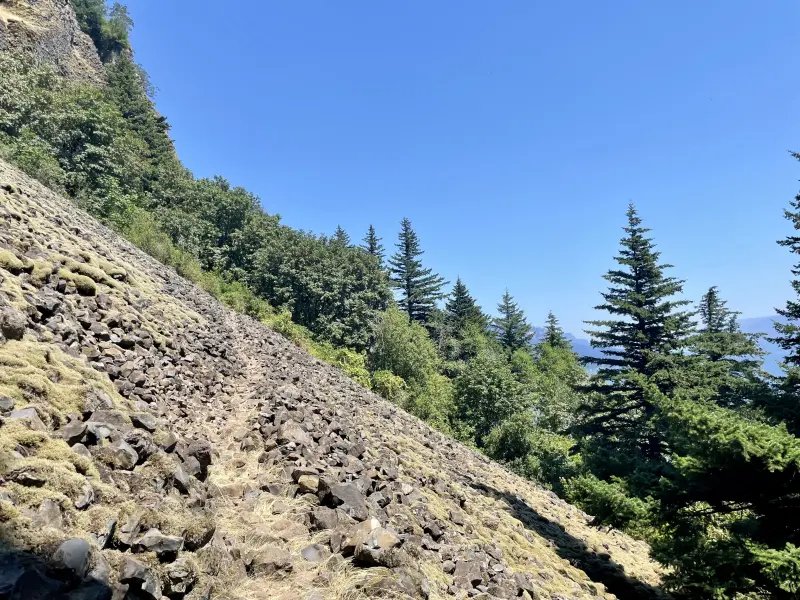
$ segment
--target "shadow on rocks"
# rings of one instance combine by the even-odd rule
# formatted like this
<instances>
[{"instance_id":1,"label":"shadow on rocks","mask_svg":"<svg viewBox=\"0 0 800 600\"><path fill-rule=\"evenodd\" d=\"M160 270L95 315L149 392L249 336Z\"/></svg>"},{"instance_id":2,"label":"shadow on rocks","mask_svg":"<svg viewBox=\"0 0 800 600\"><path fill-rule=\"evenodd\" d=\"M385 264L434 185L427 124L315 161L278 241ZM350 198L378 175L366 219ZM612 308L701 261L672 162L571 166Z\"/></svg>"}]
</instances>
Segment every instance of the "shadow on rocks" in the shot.
<instances>
[{"instance_id":1,"label":"shadow on rocks","mask_svg":"<svg viewBox=\"0 0 800 600\"><path fill-rule=\"evenodd\" d=\"M7 540L0 538L0 600L111 600L113 591L107 584L92 577L89 573L91 558L90 546L85 541L77 539L65 541L50 557L42 557L13 547Z\"/></svg>"},{"instance_id":2,"label":"shadow on rocks","mask_svg":"<svg viewBox=\"0 0 800 600\"><path fill-rule=\"evenodd\" d=\"M601 583L620 600L668 600L672 597L659 588L646 583L626 574L623 566L613 561L609 554L593 552L584 541L567 533L559 523L549 520L516 495L498 490L483 483L468 480L467 484L479 491L506 503L508 511L527 528L542 537L552 542L555 546L557 554L568 561L575 567L581 570L595 583Z\"/></svg>"}]
</instances>

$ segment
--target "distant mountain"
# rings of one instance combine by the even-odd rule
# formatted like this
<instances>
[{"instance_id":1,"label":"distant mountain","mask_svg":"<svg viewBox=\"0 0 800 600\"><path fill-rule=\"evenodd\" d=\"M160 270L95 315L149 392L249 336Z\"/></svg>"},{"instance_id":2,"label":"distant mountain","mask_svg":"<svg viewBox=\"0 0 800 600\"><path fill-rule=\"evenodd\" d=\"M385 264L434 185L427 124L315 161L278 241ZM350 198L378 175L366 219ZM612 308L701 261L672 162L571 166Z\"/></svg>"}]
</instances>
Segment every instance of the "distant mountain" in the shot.
<instances>
[{"instance_id":1,"label":"distant mountain","mask_svg":"<svg viewBox=\"0 0 800 600\"><path fill-rule=\"evenodd\" d=\"M774 327L774 322L786 323L786 319L778 315L773 316L750 318L740 320L740 326L743 332L748 333L763 333L768 337L776 335ZM786 352L776 344L768 341L762 338L760 342L761 347L767 354L764 360L764 370L774 375L780 374L781 370L778 363L784 359Z\"/></svg>"},{"instance_id":2,"label":"distant mountain","mask_svg":"<svg viewBox=\"0 0 800 600\"><path fill-rule=\"evenodd\" d=\"M774 322L786 323L786 318L776 315L770 316L741 319L740 324L742 331L746 333L761 333L769 337L775 335ZM786 353L776 344L762 338L760 345L767 354L764 359L764 369L771 374L780 374L779 362L783 359ZM580 356L598 357L603 355L600 350L592 347L589 339L579 338L572 334L564 333L565 337L569 340L574 351ZM534 334L533 343L537 342L544 333L544 327L533 327Z\"/></svg>"}]
</instances>

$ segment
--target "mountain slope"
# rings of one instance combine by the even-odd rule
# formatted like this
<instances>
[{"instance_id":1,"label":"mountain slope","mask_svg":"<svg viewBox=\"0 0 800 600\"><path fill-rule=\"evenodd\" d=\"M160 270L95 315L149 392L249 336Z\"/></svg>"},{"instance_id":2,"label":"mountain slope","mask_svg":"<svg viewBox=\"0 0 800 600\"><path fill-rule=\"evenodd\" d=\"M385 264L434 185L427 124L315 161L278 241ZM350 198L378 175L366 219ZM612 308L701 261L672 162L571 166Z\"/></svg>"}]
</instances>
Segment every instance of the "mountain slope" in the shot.
<instances>
[{"instance_id":1,"label":"mountain slope","mask_svg":"<svg viewBox=\"0 0 800 600\"><path fill-rule=\"evenodd\" d=\"M0 408L0 537L2 541L0 591L16 587L20 597L36 597L34 591L50 585L43 598L78 589L84 598L211 598L485 597L587 598L658 598L659 567L647 558L647 546L615 531L590 528L587 515L407 415L255 321L232 312L49 191L6 164L0 165Z\"/></svg>"}]
</instances>

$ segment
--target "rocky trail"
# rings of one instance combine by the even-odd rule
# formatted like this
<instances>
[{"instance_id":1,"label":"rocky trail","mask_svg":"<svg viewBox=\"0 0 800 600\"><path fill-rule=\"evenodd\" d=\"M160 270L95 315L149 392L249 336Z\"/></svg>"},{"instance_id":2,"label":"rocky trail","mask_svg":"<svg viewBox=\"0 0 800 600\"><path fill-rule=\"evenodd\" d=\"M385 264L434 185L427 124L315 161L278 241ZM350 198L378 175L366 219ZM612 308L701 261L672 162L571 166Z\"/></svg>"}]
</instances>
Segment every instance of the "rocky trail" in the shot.
<instances>
[{"instance_id":1,"label":"rocky trail","mask_svg":"<svg viewBox=\"0 0 800 600\"><path fill-rule=\"evenodd\" d=\"M358 385L256 321L229 310L50 191L0 161L0 599L145 600L211 599L354 600L361 598L517 598L559 600L659 598L660 567L648 558L648 546L621 533L593 528L588 515L449 438Z\"/></svg>"}]
</instances>

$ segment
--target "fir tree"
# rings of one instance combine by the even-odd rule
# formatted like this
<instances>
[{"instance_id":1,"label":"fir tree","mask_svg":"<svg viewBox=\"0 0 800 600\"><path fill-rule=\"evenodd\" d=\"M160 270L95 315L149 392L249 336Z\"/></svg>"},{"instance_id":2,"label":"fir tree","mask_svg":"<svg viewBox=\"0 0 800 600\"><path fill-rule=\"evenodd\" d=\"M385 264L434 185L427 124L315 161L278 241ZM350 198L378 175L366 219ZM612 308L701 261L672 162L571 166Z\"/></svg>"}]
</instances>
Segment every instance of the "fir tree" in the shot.
<instances>
[{"instance_id":1,"label":"fir tree","mask_svg":"<svg viewBox=\"0 0 800 600\"><path fill-rule=\"evenodd\" d=\"M713 398L719 405L733 408L739 408L767 398L766 385L761 372L761 358L764 353L758 345L759 335L742 333L737 320L738 312L729 310L719 294L717 287L713 286L703 296L697 309L701 320L701 329L689 339L689 352L696 358L693 362L696 379L691 381L696 396Z\"/></svg>"},{"instance_id":2,"label":"fir tree","mask_svg":"<svg viewBox=\"0 0 800 600\"><path fill-rule=\"evenodd\" d=\"M589 325L601 328L587 331L592 337L591 345L602 350L603 356L583 359L600 367L590 386L590 390L599 394L599 400L587 408L584 433L605 436L622 433L647 447L646 452L654 456L660 454L660 442L649 421L655 409L642 391L642 382L657 375L662 391L669 387L676 360L692 327L691 313L681 310L689 302L673 298L682 291L683 282L663 272L672 266L659 263L660 256L636 212L632 204L627 211L628 222L616 261L620 267L609 271L604 277L611 285L607 292L603 293L604 303L594 308L610 313L612 319L589 321Z\"/></svg>"},{"instance_id":3,"label":"fir tree","mask_svg":"<svg viewBox=\"0 0 800 600\"><path fill-rule=\"evenodd\" d=\"M527 346L532 336L530 323L528 323L523 310L519 308L507 289L497 309L501 315L494 320L494 325L497 329L497 338L500 344L511 353L512 353Z\"/></svg>"},{"instance_id":4,"label":"fir tree","mask_svg":"<svg viewBox=\"0 0 800 600\"><path fill-rule=\"evenodd\" d=\"M411 320L422 322L427 322L434 308L437 301L445 296L441 291L443 286L447 284L444 278L435 273L429 268L423 268L422 263L419 258L424 252L421 248L417 234L413 231L410 219L404 218L402 222L396 252L389 260L391 280L400 293L399 305L408 315Z\"/></svg>"},{"instance_id":5,"label":"fir tree","mask_svg":"<svg viewBox=\"0 0 800 600\"><path fill-rule=\"evenodd\" d=\"M344 248L349 247L351 242L349 234L338 224L332 239L332 244L336 246Z\"/></svg>"},{"instance_id":6,"label":"fir tree","mask_svg":"<svg viewBox=\"0 0 800 600\"><path fill-rule=\"evenodd\" d=\"M383 239L377 236L374 226L370 224L367 234L363 239L364 244L360 247L371 255L377 258L379 266L383 269L384 259L384 248L381 242Z\"/></svg>"},{"instance_id":7,"label":"fir tree","mask_svg":"<svg viewBox=\"0 0 800 600\"><path fill-rule=\"evenodd\" d=\"M543 335L540 344L546 344L554 348L572 349L571 345L564 335L563 331L559 324L558 320L552 312L548 313L547 321Z\"/></svg>"},{"instance_id":8,"label":"fir tree","mask_svg":"<svg viewBox=\"0 0 800 600\"><path fill-rule=\"evenodd\" d=\"M458 277L450 296L445 306L445 311L446 319L454 334L459 338L470 323L486 328L486 318L474 299L470 294L466 286L460 278Z\"/></svg>"},{"instance_id":9,"label":"fir tree","mask_svg":"<svg viewBox=\"0 0 800 600\"><path fill-rule=\"evenodd\" d=\"M775 328L779 335L772 340L788 353L784 360L787 365L800 366L800 279L792 279L791 284L795 294L795 298L786 302L785 307L777 310L778 314L786 318L788 323L775 323ZM800 193L798 193L790 205L791 209L784 210L784 217L791 222L795 232L800 231ZM800 255L800 236L795 233L778 242L781 246L788 247L793 254ZM791 272L794 277L800 277L800 261L793 266ZM791 153L795 159L800 160L800 153Z\"/></svg>"}]
</instances>

